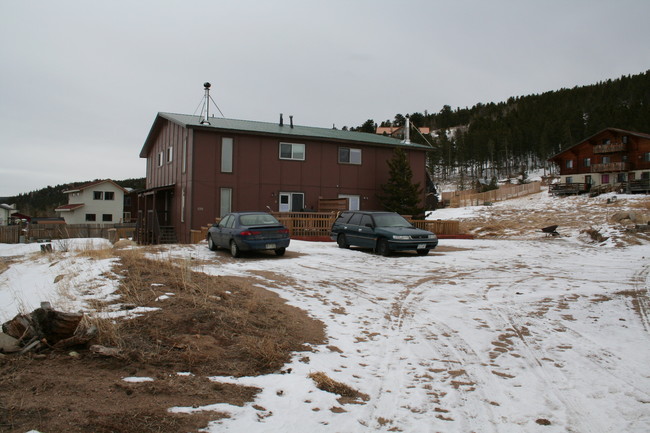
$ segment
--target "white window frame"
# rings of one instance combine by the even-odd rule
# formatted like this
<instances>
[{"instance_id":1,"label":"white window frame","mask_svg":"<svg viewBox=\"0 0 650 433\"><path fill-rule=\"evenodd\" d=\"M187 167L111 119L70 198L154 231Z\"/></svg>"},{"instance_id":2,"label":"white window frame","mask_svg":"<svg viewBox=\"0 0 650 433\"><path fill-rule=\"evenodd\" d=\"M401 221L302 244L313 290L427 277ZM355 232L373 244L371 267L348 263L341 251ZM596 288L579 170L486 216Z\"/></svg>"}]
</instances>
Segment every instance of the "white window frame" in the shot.
<instances>
[{"instance_id":1,"label":"white window frame","mask_svg":"<svg viewBox=\"0 0 650 433\"><path fill-rule=\"evenodd\" d=\"M233 138L229 137L223 137L221 145L221 173L233 173L233 160L234 146L234 142Z\"/></svg>"},{"instance_id":2,"label":"white window frame","mask_svg":"<svg viewBox=\"0 0 650 433\"><path fill-rule=\"evenodd\" d=\"M305 144L297 143L279 142L279 159L284 160L291 160L304 161L306 157L306 148ZM286 146L291 146L291 153L290 157L282 157L282 149L283 145ZM296 150L301 149L301 152Z\"/></svg>"},{"instance_id":3,"label":"white window frame","mask_svg":"<svg viewBox=\"0 0 650 433\"><path fill-rule=\"evenodd\" d=\"M182 151L182 173L186 173L187 163L187 135L183 138Z\"/></svg>"},{"instance_id":4,"label":"white window frame","mask_svg":"<svg viewBox=\"0 0 650 433\"><path fill-rule=\"evenodd\" d=\"M343 147L339 147L338 162L343 164L362 165L362 150L357 148ZM341 150L347 149L348 153L347 152L348 159L347 161L343 160L341 156Z\"/></svg>"},{"instance_id":5,"label":"white window frame","mask_svg":"<svg viewBox=\"0 0 650 433\"><path fill-rule=\"evenodd\" d=\"M338 198L344 198L348 199L348 210L360 210L361 195L342 194L338 194Z\"/></svg>"},{"instance_id":6,"label":"white window frame","mask_svg":"<svg viewBox=\"0 0 650 433\"><path fill-rule=\"evenodd\" d=\"M164 157L164 153L162 151L158 153L158 167L161 167L163 164Z\"/></svg>"},{"instance_id":7,"label":"white window frame","mask_svg":"<svg viewBox=\"0 0 650 433\"><path fill-rule=\"evenodd\" d=\"M167 163L171 163L173 159L173 146L172 148L171 146L167 148L166 157L167 157L166 161Z\"/></svg>"},{"instance_id":8,"label":"white window frame","mask_svg":"<svg viewBox=\"0 0 650 433\"><path fill-rule=\"evenodd\" d=\"M220 188L220 217L223 217L232 211L232 188Z\"/></svg>"}]
</instances>

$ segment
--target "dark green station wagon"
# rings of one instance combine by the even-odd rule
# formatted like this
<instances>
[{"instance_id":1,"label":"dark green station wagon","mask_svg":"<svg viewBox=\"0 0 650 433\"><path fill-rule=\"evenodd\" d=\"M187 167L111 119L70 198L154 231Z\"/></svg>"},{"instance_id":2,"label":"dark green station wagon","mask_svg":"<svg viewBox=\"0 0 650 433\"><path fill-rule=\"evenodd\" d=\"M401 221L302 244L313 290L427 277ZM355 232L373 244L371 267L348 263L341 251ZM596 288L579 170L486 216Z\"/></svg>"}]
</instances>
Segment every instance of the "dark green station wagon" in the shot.
<instances>
[{"instance_id":1,"label":"dark green station wagon","mask_svg":"<svg viewBox=\"0 0 650 433\"><path fill-rule=\"evenodd\" d=\"M356 211L345 211L338 216L331 229L331 238L337 242L340 248L348 248L352 246L371 248L377 253L384 256L388 256L394 251L400 251L415 250L418 255L425 255L438 244L437 236L431 232L416 228L400 215L392 212Z\"/></svg>"}]
</instances>

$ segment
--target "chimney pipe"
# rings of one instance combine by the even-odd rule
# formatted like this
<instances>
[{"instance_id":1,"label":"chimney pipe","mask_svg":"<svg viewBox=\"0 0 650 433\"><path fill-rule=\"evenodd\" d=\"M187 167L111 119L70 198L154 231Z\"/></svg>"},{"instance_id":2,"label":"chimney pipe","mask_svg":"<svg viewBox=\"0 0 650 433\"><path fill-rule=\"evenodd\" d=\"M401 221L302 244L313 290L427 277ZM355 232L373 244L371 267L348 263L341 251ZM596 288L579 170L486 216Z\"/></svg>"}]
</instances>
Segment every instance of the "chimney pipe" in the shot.
<instances>
[{"instance_id":1,"label":"chimney pipe","mask_svg":"<svg viewBox=\"0 0 650 433\"><path fill-rule=\"evenodd\" d=\"M405 121L405 126L404 143L406 144L410 144L410 120L408 115L407 114Z\"/></svg>"},{"instance_id":2,"label":"chimney pipe","mask_svg":"<svg viewBox=\"0 0 650 433\"><path fill-rule=\"evenodd\" d=\"M281 126L283 126L283 115L284 114L280 113L280 117L279 126L283 127Z\"/></svg>"},{"instance_id":3,"label":"chimney pipe","mask_svg":"<svg viewBox=\"0 0 650 433\"><path fill-rule=\"evenodd\" d=\"M205 96L204 95L205 102L205 114L203 120L199 123L204 124L210 124L208 120L209 116L209 101L210 99L209 94L209 90L211 86L212 85L208 82L204 82Z\"/></svg>"},{"instance_id":4,"label":"chimney pipe","mask_svg":"<svg viewBox=\"0 0 650 433\"><path fill-rule=\"evenodd\" d=\"M288 116L290 117L290 127L293 128L293 115Z\"/></svg>"}]
</instances>

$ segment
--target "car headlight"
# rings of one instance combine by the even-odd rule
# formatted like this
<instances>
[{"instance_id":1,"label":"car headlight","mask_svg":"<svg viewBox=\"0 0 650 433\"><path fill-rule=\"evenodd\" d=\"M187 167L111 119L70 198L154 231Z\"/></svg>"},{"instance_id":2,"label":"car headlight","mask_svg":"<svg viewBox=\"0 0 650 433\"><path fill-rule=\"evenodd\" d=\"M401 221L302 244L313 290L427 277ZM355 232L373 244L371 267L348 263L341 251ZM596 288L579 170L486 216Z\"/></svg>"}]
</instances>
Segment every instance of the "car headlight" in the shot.
<instances>
[{"instance_id":1,"label":"car headlight","mask_svg":"<svg viewBox=\"0 0 650 433\"><path fill-rule=\"evenodd\" d=\"M393 235L393 239L400 240L410 240L411 238L410 236L406 235Z\"/></svg>"},{"instance_id":2,"label":"car headlight","mask_svg":"<svg viewBox=\"0 0 650 433\"><path fill-rule=\"evenodd\" d=\"M429 237L427 238L432 239L436 239L436 235L435 234L431 234L427 236Z\"/></svg>"}]
</instances>

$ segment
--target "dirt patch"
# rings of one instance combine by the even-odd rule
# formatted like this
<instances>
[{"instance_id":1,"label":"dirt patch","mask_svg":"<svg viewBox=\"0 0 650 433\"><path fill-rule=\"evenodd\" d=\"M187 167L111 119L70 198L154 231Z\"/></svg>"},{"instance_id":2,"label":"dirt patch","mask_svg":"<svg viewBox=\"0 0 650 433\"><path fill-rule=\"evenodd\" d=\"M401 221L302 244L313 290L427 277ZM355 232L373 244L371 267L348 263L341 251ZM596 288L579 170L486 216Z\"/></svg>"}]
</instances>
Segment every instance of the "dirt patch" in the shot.
<instances>
[{"instance_id":1,"label":"dirt patch","mask_svg":"<svg viewBox=\"0 0 650 433\"><path fill-rule=\"evenodd\" d=\"M216 277L194 272L177 264L147 260L140 254L121 252L121 261L113 271L123 277L120 292L124 304L160 308L144 315L115 323L95 320L101 330L96 343L120 349L120 357L101 357L81 347L72 352L47 351L37 355L4 357L0 361L0 432L24 432L29 430L79 432L163 432L196 431L207 426L208 422L227 415L211 412L198 412L191 415L167 412L170 407L196 407L217 403L240 405L253 399L259 389L209 381L208 376L235 376L264 374L279 370L290 358L292 352L309 349L308 344L321 344L324 340L323 324L308 317L302 310L289 306L275 294L257 287L248 278ZM131 377L140 378L133 382L123 380ZM112 305L102 305L107 311Z\"/></svg>"}]
</instances>

